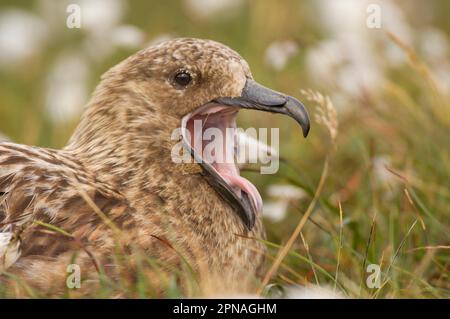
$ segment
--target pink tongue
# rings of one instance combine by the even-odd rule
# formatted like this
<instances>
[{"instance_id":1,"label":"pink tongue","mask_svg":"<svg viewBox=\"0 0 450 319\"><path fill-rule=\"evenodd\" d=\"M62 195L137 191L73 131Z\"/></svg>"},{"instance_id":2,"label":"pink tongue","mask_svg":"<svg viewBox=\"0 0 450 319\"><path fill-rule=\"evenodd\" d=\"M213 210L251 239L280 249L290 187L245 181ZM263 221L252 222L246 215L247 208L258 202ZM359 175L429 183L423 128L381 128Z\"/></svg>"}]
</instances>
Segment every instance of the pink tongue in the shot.
<instances>
[{"instance_id":1,"label":"pink tongue","mask_svg":"<svg viewBox=\"0 0 450 319\"><path fill-rule=\"evenodd\" d=\"M231 174L227 172L222 174L223 178L229 183L229 185L236 189L238 192L241 191L245 192L251 200L253 205L256 209L256 213L261 213L263 205L262 199L258 191L254 185L246 179L237 174Z\"/></svg>"},{"instance_id":2,"label":"pink tongue","mask_svg":"<svg viewBox=\"0 0 450 319\"><path fill-rule=\"evenodd\" d=\"M217 171L220 175L241 199L245 195L241 192L245 192L250 200L252 205L257 213L261 213L263 205L262 199L258 191L254 185L246 179L239 175L239 170L234 162L234 149L235 141L232 137L229 142L226 141L227 128L234 128L237 111L221 113L219 112L213 113L218 110L215 108L208 108L209 113L201 114L193 120L188 121L187 126L191 133L191 143L198 154L203 154L204 150L209 143L217 143L218 141L214 139L214 141L203 140L201 134L195 134L194 130L195 120L202 120L200 128L200 132L202 133L209 128L217 128L221 130L224 139L221 145L223 149L215 150L214 155L208 161Z\"/></svg>"}]
</instances>

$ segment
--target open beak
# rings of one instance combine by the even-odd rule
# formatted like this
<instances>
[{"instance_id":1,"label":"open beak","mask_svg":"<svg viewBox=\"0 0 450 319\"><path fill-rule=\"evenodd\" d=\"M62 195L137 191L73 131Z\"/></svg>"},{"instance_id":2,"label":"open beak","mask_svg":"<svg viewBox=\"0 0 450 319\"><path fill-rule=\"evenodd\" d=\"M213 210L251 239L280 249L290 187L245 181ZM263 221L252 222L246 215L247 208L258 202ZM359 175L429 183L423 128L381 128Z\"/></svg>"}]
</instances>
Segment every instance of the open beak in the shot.
<instances>
[{"instance_id":1,"label":"open beak","mask_svg":"<svg viewBox=\"0 0 450 319\"><path fill-rule=\"evenodd\" d=\"M247 79L245 86L240 97L231 98L227 97L222 97L215 100L215 102L223 105L236 106L247 109L252 109L288 115L296 120L302 128L304 137L307 137L310 129L310 125L309 116L305 107L301 102L294 98L275 91L261 85L251 79Z\"/></svg>"},{"instance_id":2,"label":"open beak","mask_svg":"<svg viewBox=\"0 0 450 319\"><path fill-rule=\"evenodd\" d=\"M184 144L198 163L202 166L204 177L223 199L227 201L236 212L249 231L255 226L256 215L262 211L262 200L255 186L239 175L239 170L235 164L210 162L203 160L202 155L202 142L198 143L200 147L196 148L192 139L192 123L197 119L203 119L203 129L210 127L219 127L223 130L227 127L235 127L236 112L239 108L250 109L285 114L295 119L301 126L304 138L308 135L310 124L308 113L303 104L294 98L272 90L261 85L248 78L240 96L236 97L220 97L184 117L182 121L182 130ZM189 130L191 138L186 134ZM215 111L218 107L221 111Z\"/></svg>"}]
</instances>

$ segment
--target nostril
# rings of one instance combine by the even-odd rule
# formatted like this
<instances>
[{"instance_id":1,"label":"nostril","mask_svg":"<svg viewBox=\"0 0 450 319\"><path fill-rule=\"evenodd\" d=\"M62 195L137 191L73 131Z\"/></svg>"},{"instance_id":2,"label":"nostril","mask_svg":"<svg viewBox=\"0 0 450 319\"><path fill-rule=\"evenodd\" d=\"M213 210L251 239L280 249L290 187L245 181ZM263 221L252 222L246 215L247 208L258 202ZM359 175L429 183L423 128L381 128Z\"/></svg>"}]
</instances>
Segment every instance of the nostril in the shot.
<instances>
[{"instance_id":1,"label":"nostril","mask_svg":"<svg viewBox=\"0 0 450 319\"><path fill-rule=\"evenodd\" d=\"M242 93L242 98L252 102L263 106L278 107L284 106L287 102L287 97L280 93L270 89L252 80L247 80L247 81Z\"/></svg>"}]
</instances>

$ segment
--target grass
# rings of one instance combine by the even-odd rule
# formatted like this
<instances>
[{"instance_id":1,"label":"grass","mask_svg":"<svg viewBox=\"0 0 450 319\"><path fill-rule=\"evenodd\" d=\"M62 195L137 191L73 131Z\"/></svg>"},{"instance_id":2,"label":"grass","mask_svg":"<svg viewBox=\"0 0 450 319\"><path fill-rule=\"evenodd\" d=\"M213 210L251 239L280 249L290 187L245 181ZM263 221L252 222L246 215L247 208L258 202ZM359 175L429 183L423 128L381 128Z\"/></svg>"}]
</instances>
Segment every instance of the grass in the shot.
<instances>
[{"instance_id":1,"label":"grass","mask_svg":"<svg viewBox=\"0 0 450 319\"><path fill-rule=\"evenodd\" d=\"M240 118L241 124L263 127L279 126L282 139L280 170L276 176L259 176L250 170L244 174L257 184L262 193L271 183L286 183L303 189L308 196L291 205L285 219L276 223L265 220L268 238L265 243L268 248L266 274L255 292L264 295L275 295L294 284L328 286L348 297L365 298L450 298L450 100L419 55L392 33L386 36L403 51L408 60L408 65L400 69L388 71L382 90L359 98L346 97L355 112L333 115L330 101L324 95L308 91L302 93L312 114L314 105L318 105L318 116L307 141L293 135L293 124L277 117L265 119L244 114ZM10 74L1 74L0 95L5 104L0 105L0 128L18 142L56 147L61 146L69 135L73 125L53 125L43 116L40 108L30 103L42 96L41 87L34 87L32 78L45 75L46 63L38 64L27 73L9 82ZM187 262L182 269L172 269L169 276L165 270L171 267L137 252L132 260L124 259L119 246L116 258L122 266L121 281L111 281L100 268L100 288L82 295L93 298L132 298L196 296L201 295L201 289ZM246 52L252 66L256 65L255 78L263 77L268 73L254 56L261 56L260 44L250 45L240 38L235 41ZM276 88L301 96L301 92L291 85L302 81L294 72L303 73L292 65L292 73L277 74ZM4 287L0 285L0 296L54 297L28 287L20 278L13 278L18 286L16 295L7 294ZM367 272L367 266L373 264L380 265L380 287L369 288L366 282L371 273ZM197 36L228 39L225 25L217 27L223 32L216 37L200 33L207 28L201 25L193 31ZM166 289L162 293L148 277L148 269ZM62 296L75 299L83 294L68 289ZM256 30L264 30L265 25L256 18L250 27ZM282 28L285 19L281 16L267 22ZM289 24L284 29L287 35L297 34L297 26ZM263 31L257 31L262 43L269 42ZM265 14L265 8L261 7L252 14ZM135 273L132 281L126 269L133 269ZM180 278L185 278L184 290L179 286ZM325 92L332 93L335 88L325 88ZM60 233L65 230L48 229ZM94 209L103 218L102 212Z\"/></svg>"},{"instance_id":2,"label":"grass","mask_svg":"<svg viewBox=\"0 0 450 319\"><path fill-rule=\"evenodd\" d=\"M286 220L276 224L267 224L270 240L265 243L269 249L267 271L256 294L271 295L276 291L295 284L317 284L332 287L347 297L368 298L449 298L449 229L448 219L449 189L444 182L450 171L436 171L427 163L429 154L422 151L423 141L415 144L417 137L407 135L411 140L406 157L391 145L392 141L383 137L384 130L376 132L380 137L377 144L393 157L395 166L382 167L388 174L388 181L378 181L372 164L363 162L350 175L345 168L338 168L350 155L352 147L345 145L345 139L339 136L336 117L330 100L319 93L307 91L307 99L318 104L318 120L331 139L317 186L309 188L297 182L302 180L302 174L291 164L285 163L280 177L286 176L287 182L303 187L310 196L310 201L302 201L292 208ZM93 298L118 297L132 298L198 296L202 293L193 273L186 261L186 271L172 270L172 274L167 277L167 266L138 252L135 267L138 280L131 282L126 271L119 282L112 281L100 271L101 282L99 291L89 292L88 296ZM431 121L432 112L426 112L423 105L409 114L402 108L385 112L374 105L372 119L397 130L401 134L423 130L422 135L431 137L429 130L435 131L442 130L434 139L432 150L446 151L445 146L449 139L447 125L415 126L414 119L420 111L422 121ZM367 277L371 274L366 271L369 264L378 264L381 268L381 286L370 289L366 284ZM150 283L145 272L145 267L150 267L165 287L165 292L161 292ZM27 286L17 278L27 297L43 297L40 293ZM189 287L183 290L178 282L189 273ZM128 269L130 261L123 257L119 248L117 258L124 263L122 269ZM449 165L438 161L446 156L437 154L433 158L437 167ZM412 127L399 127L396 111L404 118L403 126L411 123ZM42 223L47 229L71 236L63 231ZM290 236L280 236L277 231L289 229ZM78 297L77 293L67 290L65 297ZM373 159L373 154L359 154L359 158ZM389 86L386 91L386 97L392 97ZM103 218L107 218L97 209L92 208ZM364 145L356 143L358 148L364 150ZM360 135L366 134L362 125ZM341 195L338 199L333 196L336 192ZM309 178L316 179L313 173Z\"/></svg>"},{"instance_id":3,"label":"grass","mask_svg":"<svg viewBox=\"0 0 450 319\"><path fill-rule=\"evenodd\" d=\"M393 35L389 34L390 38L404 50L408 57L411 68L404 71L417 81L415 91L423 95L423 103L417 104L406 89L388 81L382 94L360 102L370 106L360 105L361 113L350 116L341 126L346 126L345 131L339 132L336 142L332 141L329 150L337 149L331 158L325 153L322 157L330 175L322 191L323 172L314 174L321 177L315 192L304 185L305 176L291 166L288 173L285 169L286 181L304 188L310 196L310 203L301 203L301 208L293 210L287 220L272 226L284 230L290 227L291 235L287 237L268 226L274 241L286 244L272 248L272 255L277 256L263 282L265 284L277 282L279 286L288 286L293 283L318 283L336 288L346 296L360 298L450 298L449 264L449 225L450 218L448 193L450 128L446 111L450 108L448 97L438 90L437 86L427 69L414 52ZM374 289L367 286L366 281L370 274L366 271L369 264L381 265L381 286ZM373 161L379 154L388 155L393 163L374 168ZM308 245L303 244L297 237L308 238ZM329 132L329 122L319 120ZM297 176L288 175L294 171ZM420 246L430 244L426 249ZM310 222L306 226L306 217ZM314 268L324 270L318 272Z\"/></svg>"}]
</instances>

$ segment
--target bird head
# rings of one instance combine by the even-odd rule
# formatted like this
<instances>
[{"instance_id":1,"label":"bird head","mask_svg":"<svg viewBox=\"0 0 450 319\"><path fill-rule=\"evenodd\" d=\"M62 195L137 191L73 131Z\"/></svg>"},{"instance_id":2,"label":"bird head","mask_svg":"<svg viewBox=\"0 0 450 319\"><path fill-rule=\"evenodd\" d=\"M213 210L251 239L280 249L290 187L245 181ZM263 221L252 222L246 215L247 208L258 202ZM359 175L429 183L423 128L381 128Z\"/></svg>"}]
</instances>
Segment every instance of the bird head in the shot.
<instances>
[{"instance_id":1,"label":"bird head","mask_svg":"<svg viewBox=\"0 0 450 319\"><path fill-rule=\"evenodd\" d=\"M234 208L248 229L252 229L255 223L256 216L262 209L262 200L255 186L240 176L238 167L234 162L235 138L228 135L226 128L236 128L236 114L241 109L246 109L285 114L296 120L300 125L306 138L310 127L308 114L303 104L293 97L274 91L259 84L254 80L247 62L237 53L225 45L213 41L187 38L180 38L167 41L138 52L107 72L103 78L117 86L121 83L133 81L135 87L149 101L152 111L175 120L181 129L182 141L190 154L202 168L203 175L211 186ZM223 150L219 159L216 148L213 158L204 156L206 147L211 143L216 144ZM220 139L216 136L212 141L204 139L204 132L209 129L215 129L222 133Z\"/></svg>"}]
</instances>

